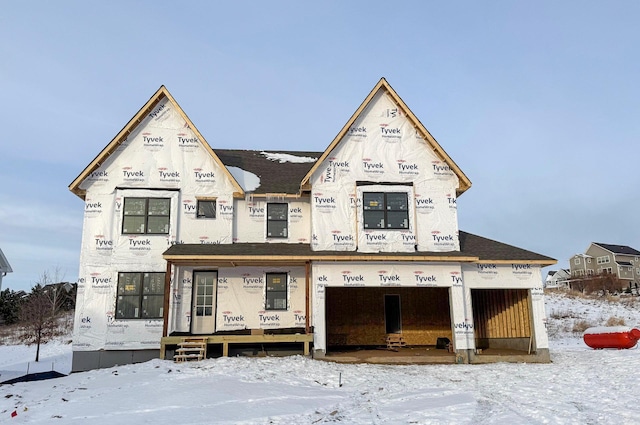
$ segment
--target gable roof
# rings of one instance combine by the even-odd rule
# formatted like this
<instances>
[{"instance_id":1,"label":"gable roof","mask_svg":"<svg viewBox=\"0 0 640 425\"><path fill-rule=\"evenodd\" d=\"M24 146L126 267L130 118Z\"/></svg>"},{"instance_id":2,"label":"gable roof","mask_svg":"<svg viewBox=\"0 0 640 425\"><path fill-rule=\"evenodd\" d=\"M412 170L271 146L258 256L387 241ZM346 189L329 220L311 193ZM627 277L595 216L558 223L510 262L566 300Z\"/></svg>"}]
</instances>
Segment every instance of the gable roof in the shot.
<instances>
[{"instance_id":1,"label":"gable roof","mask_svg":"<svg viewBox=\"0 0 640 425\"><path fill-rule=\"evenodd\" d=\"M69 190L84 200L85 192L80 186L84 180L104 162L109 156L115 152L119 145L123 143L131 132L140 124L159 102L166 98L172 103L176 110L181 116L205 148L227 176L241 197L245 192L216 155L211 147L189 118L163 84L154 94L122 129L76 178L69 186Z\"/></svg>"},{"instance_id":2,"label":"gable roof","mask_svg":"<svg viewBox=\"0 0 640 425\"><path fill-rule=\"evenodd\" d=\"M381 78L376 85L329 145L321 156L304 177L301 183L301 188L308 189L308 184L311 177L324 160L328 157L333 149L337 146L360 115L373 99L379 90L385 90L399 107L403 110L409 120L422 135L424 139L433 150L436 155L449 166L459 179L459 187L456 192L458 196L471 187L471 182L468 178L444 150L389 84L385 78Z\"/></svg>"},{"instance_id":3,"label":"gable roof","mask_svg":"<svg viewBox=\"0 0 640 425\"><path fill-rule=\"evenodd\" d=\"M181 262L192 264L218 262L232 263L236 265L243 263L255 265L264 262L303 263L308 260L323 261L405 261L499 263L522 263L546 266L556 264L555 259L486 238L461 231L459 233L460 251L442 252L392 252L368 253L349 251L312 251L309 244L267 243L200 244L175 244L162 254L164 259L176 263Z\"/></svg>"},{"instance_id":4,"label":"gable roof","mask_svg":"<svg viewBox=\"0 0 640 425\"><path fill-rule=\"evenodd\" d=\"M620 254L629 255L640 256L640 252L628 246L620 245L606 244L593 242L593 244L598 246L611 252L615 254Z\"/></svg>"},{"instance_id":5,"label":"gable roof","mask_svg":"<svg viewBox=\"0 0 640 425\"><path fill-rule=\"evenodd\" d=\"M1 249L0 250L0 273L8 273L13 272L13 271L7 259L3 253Z\"/></svg>"}]
</instances>

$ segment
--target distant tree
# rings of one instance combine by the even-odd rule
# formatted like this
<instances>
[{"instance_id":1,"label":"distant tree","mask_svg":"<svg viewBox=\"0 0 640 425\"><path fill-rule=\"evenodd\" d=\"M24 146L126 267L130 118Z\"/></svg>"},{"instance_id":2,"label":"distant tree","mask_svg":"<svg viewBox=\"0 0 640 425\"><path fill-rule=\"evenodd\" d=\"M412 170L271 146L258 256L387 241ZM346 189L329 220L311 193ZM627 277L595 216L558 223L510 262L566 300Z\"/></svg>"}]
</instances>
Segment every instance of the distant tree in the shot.
<instances>
[{"instance_id":1,"label":"distant tree","mask_svg":"<svg viewBox=\"0 0 640 425\"><path fill-rule=\"evenodd\" d=\"M17 323L19 319L19 314L21 305L27 294L23 291L13 291L8 288L0 292L0 318L4 323L9 325Z\"/></svg>"},{"instance_id":2,"label":"distant tree","mask_svg":"<svg viewBox=\"0 0 640 425\"><path fill-rule=\"evenodd\" d=\"M63 311L63 307L68 300L68 296L64 293L65 285L71 284L59 282L59 271L57 268L53 274L46 271L42 273L37 283L21 305L19 317L22 329L21 336L21 340L28 345L36 344L36 353L35 362L39 361L40 345L47 342L53 337L57 335L58 324L57 321Z\"/></svg>"}]
</instances>

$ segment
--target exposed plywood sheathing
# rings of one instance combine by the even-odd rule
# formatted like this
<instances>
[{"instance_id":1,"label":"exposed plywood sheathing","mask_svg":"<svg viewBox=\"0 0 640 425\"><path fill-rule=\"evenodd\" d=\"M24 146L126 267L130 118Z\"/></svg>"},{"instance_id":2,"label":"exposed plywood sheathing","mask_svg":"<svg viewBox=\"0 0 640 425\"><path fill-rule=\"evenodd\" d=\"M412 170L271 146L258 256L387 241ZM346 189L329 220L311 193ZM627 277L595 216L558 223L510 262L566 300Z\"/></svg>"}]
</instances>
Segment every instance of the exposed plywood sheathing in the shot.
<instances>
[{"instance_id":1,"label":"exposed plywood sheathing","mask_svg":"<svg viewBox=\"0 0 640 425\"><path fill-rule=\"evenodd\" d=\"M471 291L473 308L475 333L477 339L516 338L531 338L531 328L528 289L475 289Z\"/></svg>"},{"instance_id":2,"label":"exposed plywood sheathing","mask_svg":"<svg viewBox=\"0 0 640 425\"><path fill-rule=\"evenodd\" d=\"M385 324L384 295L399 295L401 306L402 338L408 346L435 346L438 337L446 337L452 339L452 328L449 309L449 288L348 288L332 287L327 289L326 313L327 327L327 339L330 346L385 346L387 336Z\"/></svg>"}]
</instances>

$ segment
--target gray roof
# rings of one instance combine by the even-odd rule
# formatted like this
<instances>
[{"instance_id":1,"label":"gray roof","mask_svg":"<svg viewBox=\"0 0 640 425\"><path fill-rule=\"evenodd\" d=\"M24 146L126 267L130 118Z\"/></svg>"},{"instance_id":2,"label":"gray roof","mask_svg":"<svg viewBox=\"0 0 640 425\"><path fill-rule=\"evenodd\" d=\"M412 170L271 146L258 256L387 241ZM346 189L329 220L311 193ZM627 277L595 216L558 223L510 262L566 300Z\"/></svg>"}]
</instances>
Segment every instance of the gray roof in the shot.
<instances>
[{"instance_id":1,"label":"gray roof","mask_svg":"<svg viewBox=\"0 0 640 425\"><path fill-rule=\"evenodd\" d=\"M598 243L594 242L594 244L599 246L603 248L616 254L622 254L627 255L640 256L640 252L628 246Z\"/></svg>"},{"instance_id":2,"label":"gray roof","mask_svg":"<svg viewBox=\"0 0 640 425\"><path fill-rule=\"evenodd\" d=\"M629 262L620 261L616 261L617 264L621 266L625 266L632 267L632 264Z\"/></svg>"},{"instance_id":3,"label":"gray roof","mask_svg":"<svg viewBox=\"0 0 640 425\"><path fill-rule=\"evenodd\" d=\"M260 178L260 186L252 192L257 194L274 193L295 194L299 192L302 179L316 162L282 162L270 159L263 153L272 154L284 154L298 157L317 158L321 156L323 152L289 151L267 151L245 150L214 149L215 153L225 166L236 167L252 173Z\"/></svg>"},{"instance_id":4,"label":"gray roof","mask_svg":"<svg viewBox=\"0 0 640 425\"><path fill-rule=\"evenodd\" d=\"M13 272L13 271L7 259L3 253L1 249L0 250L0 273L8 273Z\"/></svg>"},{"instance_id":5,"label":"gray roof","mask_svg":"<svg viewBox=\"0 0 640 425\"><path fill-rule=\"evenodd\" d=\"M440 257L444 256L453 257L478 257L480 261L490 262L495 261L536 261L551 264L557 263L555 259L516 247L465 232L459 231L459 237L461 250L448 252L395 252L367 253L348 251L312 251L309 244L267 243L202 244L177 244L170 247L164 254L174 256L226 256L239 258L243 257L248 258L254 256L281 256L346 257L361 256L370 258L381 257L428 257Z\"/></svg>"}]
</instances>

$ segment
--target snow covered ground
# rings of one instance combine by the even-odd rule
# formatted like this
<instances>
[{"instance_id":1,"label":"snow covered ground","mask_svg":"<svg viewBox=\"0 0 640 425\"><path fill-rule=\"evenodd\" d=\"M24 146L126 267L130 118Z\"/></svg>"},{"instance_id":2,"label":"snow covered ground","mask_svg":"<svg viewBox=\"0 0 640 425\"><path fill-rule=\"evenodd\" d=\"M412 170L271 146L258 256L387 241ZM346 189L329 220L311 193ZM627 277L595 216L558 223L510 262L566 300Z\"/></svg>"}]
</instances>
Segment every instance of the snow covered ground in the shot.
<instances>
[{"instance_id":1,"label":"snow covered ground","mask_svg":"<svg viewBox=\"0 0 640 425\"><path fill-rule=\"evenodd\" d=\"M0 423L71 424L273 424L312 424L333 423L358 424L640 424L638 401L640 394L640 349L620 350L592 350L582 343L581 334L572 330L586 326L601 326L621 318L628 327L640 322L639 303L612 303L568 297L553 293L546 296L552 364L432 365L400 366L335 364L297 356L285 358L222 358L184 364L155 360L146 363L80 373L53 380L0 386ZM0 350L0 374L25 367L26 359L34 357L35 347L3 346ZM41 354L43 367L69 368L70 345L53 343L45 346Z\"/></svg>"}]
</instances>

